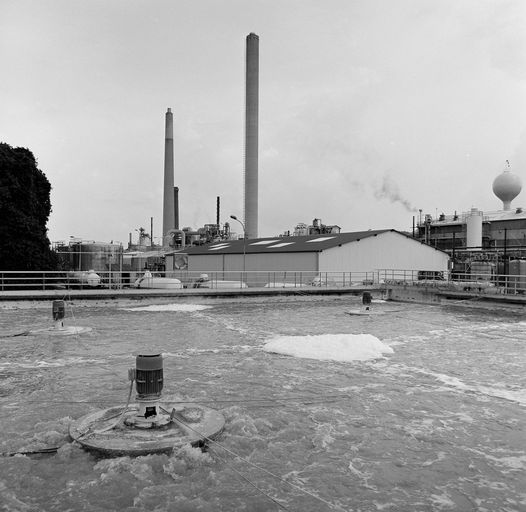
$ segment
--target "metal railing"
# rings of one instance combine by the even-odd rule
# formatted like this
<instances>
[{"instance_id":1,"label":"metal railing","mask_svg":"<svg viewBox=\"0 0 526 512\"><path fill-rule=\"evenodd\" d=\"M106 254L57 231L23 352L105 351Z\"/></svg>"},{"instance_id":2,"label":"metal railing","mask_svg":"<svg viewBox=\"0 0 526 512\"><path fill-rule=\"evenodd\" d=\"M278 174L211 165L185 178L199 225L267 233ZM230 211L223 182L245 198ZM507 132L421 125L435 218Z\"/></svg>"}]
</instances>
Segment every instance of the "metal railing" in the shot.
<instances>
[{"instance_id":1,"label":"metal railing","mask_svg":"<svg viewBox=\"0 0 526 512\"><path fill-rule=\"evenodd\" d=\"M380 270L378 276L379 282L385 285L424 286L453 291L467 291L482 292L488 294L512 294L510 295L526 294L526 275L522 274L497 274L493 272L485 272L473 270L469 272L461 273L423 271L391 270Z\"/></svg>"},{"instance_id":2,"label":"metal railing","mask_svg":"<svg viewBox=\"0 0 526 512\"><path fill-rule=\"evenodd\" d=\"M326 272L304 271L193 271L153 271L141 272L119 271L84 271L80 272L48 271L0 271L0 292L12 290L62 290L85 289L162 288L192 288L231 289L251 287L276 288L333 287L367 286L378 283L378 272Z\"/></svg>"},{"instance_id":3,"label":"metal railing","mask_svg":"<svg viewBox=\"0 0 526 512\"><path fill-rule=\"evenodd\" d=\"M0 271L0 293L9 291L34 290L122 289L131 288L194 289L198 288L219 289L264 288L341 288L402 285L435 287L452 290L473 291L488 293L526 294L526 275L506 275L473 271L463 274L454 274L446 272L410 270L406 269L380 269L367 272L264 271L194 271L154 271L150 272L110 271L65 272L61 271Z\"/></svg>"}]
</instances>

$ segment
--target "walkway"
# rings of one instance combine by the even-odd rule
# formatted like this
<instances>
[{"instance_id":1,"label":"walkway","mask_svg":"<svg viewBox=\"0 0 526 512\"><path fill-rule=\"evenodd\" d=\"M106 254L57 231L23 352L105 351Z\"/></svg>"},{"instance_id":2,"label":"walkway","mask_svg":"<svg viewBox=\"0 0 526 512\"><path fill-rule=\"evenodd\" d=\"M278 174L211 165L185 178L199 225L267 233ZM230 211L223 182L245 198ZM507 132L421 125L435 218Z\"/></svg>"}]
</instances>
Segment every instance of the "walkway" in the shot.
<instances>
[{"instance_id":1,"label":"walkway","mask_svg":"<svg viewBox=\"0 0 526 512\"><path fill-rule=\"evenodd\" d=\"M76 299L81 300L106 300L128 298L139 299L165 297L223 297L293 295L309 296L324 295L341 295L345 294L360 295L367 290L380 289L379 285L378 286L340 288L334 287L305 287L263 288L215 289L200 288L178 289L142 289L134 288L112 289L40 290L18 290L0 291L0 301L39 300Z\"/></svg>"}]
</instances>

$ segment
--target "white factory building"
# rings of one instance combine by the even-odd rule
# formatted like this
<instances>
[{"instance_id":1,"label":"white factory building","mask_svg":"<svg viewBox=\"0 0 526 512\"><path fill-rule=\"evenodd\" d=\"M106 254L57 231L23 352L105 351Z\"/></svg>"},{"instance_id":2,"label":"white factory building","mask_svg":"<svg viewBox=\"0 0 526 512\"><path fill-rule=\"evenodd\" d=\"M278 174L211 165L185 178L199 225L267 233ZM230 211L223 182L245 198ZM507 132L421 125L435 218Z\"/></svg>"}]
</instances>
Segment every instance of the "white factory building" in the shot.
<instances>
[{"instance_id":1,"label":"white factory building","mask_svg":"<svg viewBox=\"0 0 526 512\"><path fill-rule=\"evenodd\" d=\"M411 237L392 229L366 231L305 236L295 236L223 241L211 244L184 248L184 252L188 257L188 272L236 272L243 270L254 274L268 272L301 272L314 276L327 272L363 273L389 269L400 270L448 272L449 254L417 241ZM262 283L251 282L248 276L249 285L254 286Z\"/></svg>"}]
</instances>

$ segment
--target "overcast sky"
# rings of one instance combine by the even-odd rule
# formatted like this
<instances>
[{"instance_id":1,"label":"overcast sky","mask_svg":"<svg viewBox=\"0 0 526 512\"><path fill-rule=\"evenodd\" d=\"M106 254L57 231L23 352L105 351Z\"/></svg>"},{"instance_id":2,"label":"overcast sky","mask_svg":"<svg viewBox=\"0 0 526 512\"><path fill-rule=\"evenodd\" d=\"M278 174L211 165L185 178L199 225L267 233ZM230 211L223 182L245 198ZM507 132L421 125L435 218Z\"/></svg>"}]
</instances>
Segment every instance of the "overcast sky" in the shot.
<instances>
[{"instance_id":1,"label":"overcast sky","mask_svg":"<svg viewBox=\"0 0 526 512\"><path fill-rule=\"evenodd\" d=\"M216 196L221 197L221 223L232 214L243 217L244 119L244 63L246 34L256 32L260 39L259 236L273 236L319 217L324 224L337 224L345 231L387 228L409 230L420 209L431 214L462 212L474 207L487 211L501 209L502 204L492 193L491 184L509 158L513 171L526 181L526 0L0 0L0 141L31 149L52 186L52 213L48 224L50 241L67 240L71 236L100 241L127 241L142 226L148 231L153 216L155 241L161 235L165 113L168 106L174 111L175 185L180 187L180 225L196 228L216 221ZM511 206L526 206L523 191Z\"/></svg>"}]
</instances>

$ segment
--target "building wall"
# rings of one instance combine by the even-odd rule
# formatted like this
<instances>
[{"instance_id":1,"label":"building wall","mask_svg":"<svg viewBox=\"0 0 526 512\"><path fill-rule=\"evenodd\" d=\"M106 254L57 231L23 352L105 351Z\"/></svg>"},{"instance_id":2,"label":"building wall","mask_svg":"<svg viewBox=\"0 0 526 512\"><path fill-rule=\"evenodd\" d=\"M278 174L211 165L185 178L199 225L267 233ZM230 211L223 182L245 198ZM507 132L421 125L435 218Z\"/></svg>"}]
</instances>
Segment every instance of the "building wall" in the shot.
<instances>
[{"instance_id":1,"label":"building wall","mask_svg":"<svg viewBox=\"0 0 526 512\"><path fill-rule=\"evenodd\" d=\"M504 247L504 239L506 236L506 244L508 248L519 247L526 247L526 219L520 219L516 220L509 220L491 221L491 240L490 247Z\"/></svg>"},{"instance_id":2,"label":"building wall","mask_svg":"<svg viewBox=\"0 0 526 512\"><path fill-rule=\"evenodd\" d=\"M484 218L483 222L481 246L485 250L504 246L504 231L506 228L507 247L520 247L526 249L526 220L521 212L520 217L516 218L499 219L493 218ZM457 223L443 223L439 222L430 224L427 228L424 224L419 225L418 234L418 239L424 241L427 239L430 246L436 247L451 252L453 249L453 239L455 249L466 249L466 224L461 222Z\"/></svg>"},{"instance_id":3,"label":"building wall","mask_svg":"<svg viewBox=\"0 0 526 512\"><path fill-rule=\"evenodd\" d=\"M193 272L220 271L224 271L224 255L220 254L207 254L203 255L188 255L188 270Z\"/></svg>"},{"instance_id":4,"label":"building wall","mask_svg":"<svg viewBox=\"0 0 526 512\"><path fill-rule=\"evenodd\" d=\"M247 263L247 270L280 271L318 271L318 253L308 252L310 253L284 253L250 254Z\"/></svg>"},{"instance_id":5,"label":"building wall","mask_svg":"<svg viewBox=\"0 0 526 512\"><path fill-rule=\"evenodd\" d=\"M245 268L248 273L246 281L249 286L263 286L268 283L277 281L297 282L299 278L303 282L310 281L317 275L318 259L318 253L285 253L245 254ZM240 269L243 269L243 254L209 254L205 255L188 255L188 270L195 272L216 272L215 278L222 280L241 280Z\"/></svg>"},{"instance_id":6,"label":"building wall","mask_svg":"<svg viewBox=\"0 0 526 512\"><path fill-rule=\"evenodd\" d=\"M377 270L422 270L447 272L449 258L447 254L395 232L387 232L319 252L258 253L245 255L245 269L249 274L247 280L250 286L262 286L273 279L297 281L299 273L302 283L311 280L321 273L328 272L342 272L370 273ZM243 268L243 254L216 254L194 255L190 254L188 258L188 270L194 272L218 272L217 279L236 280L241 278L240 272ZM281 273L279 277L274 276L272 272Z\"/></svg>"},{"instance_id":7,"label":"building wall","mask_svg":"<svg viewBox=\"0 0 526 512\"><path fill-rule=\"evenodd\" d=\"M333 271L368 272L379 269L420 270L426 270L447 271L449 258L447 254L413 240L395 232L387 232L323 251L320 257L319 271L324 272Z\"/></svg>"},{"instance_id":8,"label":"building wall","mask_svg":"<svg viewBox=\"0 0 526 512\"><path fill-rule=\"evenodd\" d=\"M316 271L317 267L318 253L268 253L266 254L245 254L245 271ZM188 260L188 271L238 271L243 268L243 254L208 254L204 255L189 255Z\"/></svg>"}]
</instances>

